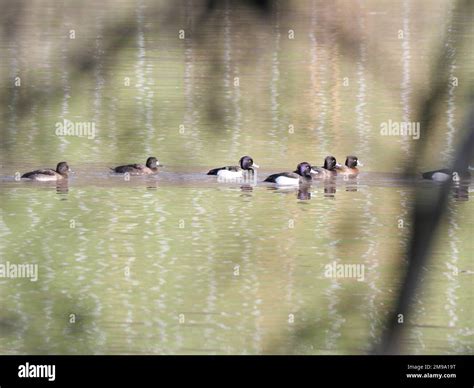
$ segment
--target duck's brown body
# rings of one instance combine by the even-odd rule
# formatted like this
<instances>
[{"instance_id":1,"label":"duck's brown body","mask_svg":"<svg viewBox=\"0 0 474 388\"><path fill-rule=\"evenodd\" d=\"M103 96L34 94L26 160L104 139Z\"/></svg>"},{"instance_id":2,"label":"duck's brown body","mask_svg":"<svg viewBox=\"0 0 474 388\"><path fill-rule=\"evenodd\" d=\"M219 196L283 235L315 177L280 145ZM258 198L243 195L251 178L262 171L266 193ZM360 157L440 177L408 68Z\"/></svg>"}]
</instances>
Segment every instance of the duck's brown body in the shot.
<instances>
[{"instance_id":1,"label":"duck's brown body","mask_svg":"<svg viewBox=\"0 0 474 388\"><path fill-rule=\"evenodd\" d=\"M314 178L321 179L321 178L326 179L331 178L337 176L337 168L341 167L337 162L335 157L333 156L327 156L324 161L324 165L321 167L317 167L313 166L312 168L316 172L312 174L313 179Z\"/></svg>"},{"instance_id":2,"label":"duck's brown body","mask_svg":"<svg viewBox=\"0 0 474 388\"><path fill-rule=\"evenodd\" d=\"M357 160L359 159L355 156L347 156L344 166L338 166L337 169L338 174L340 174L352 176L359 174L359 169L356 167L363 165Z\"/></svg>"},{"instance_id":3,"label":"duck's brown body","mask_svg":"<svg viewBox=\"0 0 474 388\"><path fill-rule=\"evenodd\" d=\"M149 157L146 162L146 165L142 164L133 164L118 166L111 169L116 173L121 174L125 174L127 173L131 175L145 175L154 174L158 172L158 168L159 164L156 158L152 157Z\"/></svg>"},{"instance_id":4,"label":"duck's brown body","mask_svg":"<svg viewBox=\"0 0 474 388\"><path fill-rule=\"evenodd\" d=\"M116 173L123 174L128 173L132 175L144 175L153 174L157 172L159 170L156 168L152 169L142 164L130 164L132 165L127 165L115 167L113 170Z\"/></svg>"},{"instance_id":5,"label":"duck's brown body","mask_svg":"<svg viewBox=\"0 0 474 388\"><path fill-rule=\"evenodd\" d=\"M57 166L56 170L50 169L41 169L25 173L20 178L44 182L51 181L56 181L66 179L68 178L68 172L70 171L69 167L66 162L60 162Z\"/></svg>"}]
</instances>

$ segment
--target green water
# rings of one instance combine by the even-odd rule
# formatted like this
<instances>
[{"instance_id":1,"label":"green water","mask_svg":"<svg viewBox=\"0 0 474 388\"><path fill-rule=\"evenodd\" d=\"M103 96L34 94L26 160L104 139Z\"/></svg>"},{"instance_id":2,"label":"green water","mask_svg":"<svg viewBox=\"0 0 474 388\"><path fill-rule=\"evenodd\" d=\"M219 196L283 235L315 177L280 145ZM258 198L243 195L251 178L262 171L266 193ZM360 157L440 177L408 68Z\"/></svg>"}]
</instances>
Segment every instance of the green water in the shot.
<instances>
[{"instance_id":1,"label":"green water","mask_svg":"<svg viewBox=\"0 0 474 388\"><path fill-rule=\"evenodd\" d=\"M460 80L440 105L421 168L442 168L451 161L468 105L466 97L472 85L472 22L448 1L420 2L281 2L272 16L264 16L246 6L226 2L206 18L199 3L125 1L60 5L55 2L33 2L17 12L13 2L6 7L4 19L18 17L0 34L2 103L0 125L0 262L38 264L38 280L0 278L0 354L247 354L276 353L305 354L362 354L378 343L390 307L396 297L404 264L404 251L410 235L410 210L413 204L414 181L400 175L418 140L380 134L381 122L415 121L418 97L430 89L429 74L444 38L453 50L446 69ZM469 186L460 185L450 196L448 214L438 233L414 305L414 314L406 320L402 348L403 353L473 354L473 206ZM315 182L308 191L274 189L261 181L270 173L293 170L303 160L319 165L331 153L342 163L347 154L357 154L364 164L357 179ZM209 168L234 163L247 153L261 166L256 184L219 183L205 173ZM66 185L14 181L15 173L54 165L66 159L74 171ZM124 178L109 175L107 167L126 163L142 163L153 154L165 165L157 176ZM65 120L94 123L94 138L55 135L56 124ZM352 264L364 267L364 278L332 278L325 276L326 265ZM428 182L421 188L428 197L435 186Z\"/></svg>"}]
</instances>

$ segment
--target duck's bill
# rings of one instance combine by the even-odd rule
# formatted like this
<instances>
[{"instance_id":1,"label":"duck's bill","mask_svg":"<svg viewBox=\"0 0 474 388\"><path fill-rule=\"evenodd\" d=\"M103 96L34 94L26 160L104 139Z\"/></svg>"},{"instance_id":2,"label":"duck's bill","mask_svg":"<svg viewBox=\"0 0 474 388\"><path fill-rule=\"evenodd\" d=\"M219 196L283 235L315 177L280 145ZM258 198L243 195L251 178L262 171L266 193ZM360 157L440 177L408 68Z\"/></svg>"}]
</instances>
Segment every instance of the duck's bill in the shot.
<instances>
[{"instance_id":1,"label":"duck's bill","mask_svg":"<svg viewBox=\"0 0 474 388\"><path fill-rule=\"evenodd\" d=\"M357 164L357 166L363 166L363 165L358 159Z\"/></svg>"},{"instance_id":2,"label":"duck's bill","mask_svg":"<svg viewBox=\"0 0 474 388\"><path fill-rule=\"evenodd\" d=\"M254 163L252 164L252 168L259 168L260 166Z\"/></svg>"},{"instance_id":3,"label":"duck's bill","mask_svg":"<svg viewBox=\"0 0 474 388\"><path fill-rule=\"evenodd\" d=\"M311 167L310 173L313 174L319 174L319 172L315 170L312 168Z\"/></svg>"},{"instance_id":4,"label":"duck's bill","mask_svg":"<svg viewBox=\"0 0 474 388\"><path fill-rule=\"evenodd\" d=\"M342 166L340 163L336 163L335 168L339 169L343 167Z\"/></svg>"}]
</instances>

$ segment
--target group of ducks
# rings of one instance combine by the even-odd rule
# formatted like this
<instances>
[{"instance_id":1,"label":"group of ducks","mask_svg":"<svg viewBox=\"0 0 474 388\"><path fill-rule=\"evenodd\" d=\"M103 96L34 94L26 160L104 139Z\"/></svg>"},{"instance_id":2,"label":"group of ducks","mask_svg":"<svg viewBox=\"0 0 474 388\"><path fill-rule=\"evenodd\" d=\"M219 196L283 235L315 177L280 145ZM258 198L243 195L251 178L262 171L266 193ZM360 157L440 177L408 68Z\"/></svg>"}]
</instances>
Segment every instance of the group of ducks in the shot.
<instances>
[{"instance_id":1,"label":"group of ducks","mask_svg":"<svg viewBox=\"0 0 474 388\"><path fill-rule=\"evenodd\" d=\"M313 166L305 161L298 164L295 171L291 172L282 172L268 176L264 181L274 183L278 185L293 185L306 184L311 182L313 178L330 178L340 174L347 176L356 176L359 172L357 167L362 166L357 157L352 155L347 157L344 165L339 164L334 156L327 156L322 167ZM224 180L236 180L244 178L254 174L256 169L259 167L250 156L243 156L240 160L238 166L226 166L209 170L208 175L215 175ZM68 174L71 170L66 162L61 162L57 164L56 170L50 169L45 169L37 170L25 173L20 177L27 179L38 181L55 181L68 178ZM161 166L156 157L149 157L146 161L146 165L140 164L136 164L122 165L110 169L116 174L142 175L155 174ZM424 179L443 181L451 178L453 173L449 170L443 169L428 172L421 174ZM461 178L470 178L470 173L468 171L461 173Z\"/></svg>"},{"instance_id":2,"label":"group of ducks","mask_svg":"<svg viewBox=\"0 0 474 388\"><path fill-rule=\"evenodd\" d=\"M68 175L71 170L66 162L61 162L57 164L56 170L50 169L41 169L25 173L20 177L23 178L38 181L55 181L68 178ZM114 172L120 174L141 175L145 175L157 173L160 166L158 161L155 157L149 157L147 160L145 165L141 164L134 164L118 166L110 169Z\"/></svg>"},{"instance_id":3,"label":"group of ducks","mask_svg":"<svg viewBox=\"0 0 474 388\"><path fill-rule=\"evenodd\" d=\"M339 164L334 156L326 156L323 167L317 167L313 166L307 162L302 162L298 164L295 171L291 172L282 172L268 176L264 181L274 183L278 185L291 185L306 184L311 182L313 178L328 178L333 177L338 174L342 174L356 176L359 171L357 167L362 165L356 156L347 156L346 161L344 166ZM207 175L216 175L220 178L227 180L233 180L242 178L247 174L254 174L254 170L260 167L255 164L250 156L244 156L240 159L239 166L227 166L210 170Z\"/></svg>"},{"instance_id":4,"label":"group of ducks","mask_svg":"<svg viewBox=\"0 0 474 388\"><path fill-rule=\"evenodd\" d=\"M347 156L344 167L336 162L336 158L332 156L326 156L323 167L315 167L306 162L299 163L295 171L291 172L284 172L268 176L264 181L274 183L278 185L294 185L310 183L313 178L327 178L332 177L338 174L343 174L355 176L359 171L357 167L362 165L356 156ZM206 175L215 175L224 180L237 180L254 174L256 169L259 167L250 156L243 156L240 160L238 166L226 166L210 170ZM68 178L68 174L71 170L66 162L61 162L57 164L56 170L50 169L44 169L28 172L22 175L21 178L39 181L55 181ZM122 165L110 169L116 174L142 175L156 174L160 165L156 157L149 157L145 165L141 164L136 164Z\"/></svg>"}]
</instances>

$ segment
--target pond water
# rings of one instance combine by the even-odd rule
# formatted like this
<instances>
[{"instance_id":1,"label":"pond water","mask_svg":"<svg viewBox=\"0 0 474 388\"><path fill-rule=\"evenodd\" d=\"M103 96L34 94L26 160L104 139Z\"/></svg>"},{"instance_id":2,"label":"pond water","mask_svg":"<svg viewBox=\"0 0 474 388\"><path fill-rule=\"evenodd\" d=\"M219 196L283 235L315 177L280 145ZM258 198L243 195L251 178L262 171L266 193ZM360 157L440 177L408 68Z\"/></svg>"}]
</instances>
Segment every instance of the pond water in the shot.
<instances>
[{"instance_id":1,"label":"pond water","mask_svg":"<svg viewBox=\"0 0 474 388\"><path fill-rule=\"evenodd\" d=\"M404 254L410 235L410 216L419 170L441 168L450 164L467 110L468 81L452 86L440 106L426 148L410 178L401 174L415 151L417 138L381 135L383 123L417 121L417 99L433 87L429 73L444 40L452 54L446 59L449 76L466 79L473 69L472 51L466 43L474 37L472 22L449 1L422 2L278 2L271 15L236 2L224 2L207 15L204 3L123 1L61 5L52 1L6 6L7 28L0 34L2 103L0 125L0 264L37 264L38 280L0 278L0 354L71 354L362 354L378 343L389 309L396 297L405 263ZM456 354L473 353L473 217L472 188L466 181L453 187L445 220L438 233L403 337L402 352L411 354L430 353ZM292 171L301 160L321 165L325 156L333 154L343 163L346 155L356 154L364 164L358 178L315 181L308 190L278 189L261 181L272 172ZM262 167L255 182L223 183L205 174L209 168L235 163L247 153ZM67 184L15 181L14 174L42 167L51 167L66 159L74 171ZM107 173L108 166L144 162L148 156L156 156L164 166L158 175L127 179ZM90 136L58 136L57 130L66 120L90 126ZM342 264L358 266L357 276L327 276L327 269ZM420 188L428 199L438 184L424 181Z\"/></svg>"}]
</instances>

